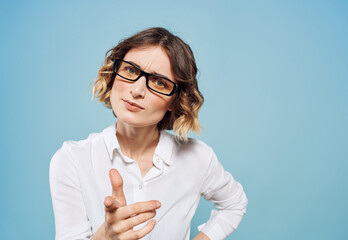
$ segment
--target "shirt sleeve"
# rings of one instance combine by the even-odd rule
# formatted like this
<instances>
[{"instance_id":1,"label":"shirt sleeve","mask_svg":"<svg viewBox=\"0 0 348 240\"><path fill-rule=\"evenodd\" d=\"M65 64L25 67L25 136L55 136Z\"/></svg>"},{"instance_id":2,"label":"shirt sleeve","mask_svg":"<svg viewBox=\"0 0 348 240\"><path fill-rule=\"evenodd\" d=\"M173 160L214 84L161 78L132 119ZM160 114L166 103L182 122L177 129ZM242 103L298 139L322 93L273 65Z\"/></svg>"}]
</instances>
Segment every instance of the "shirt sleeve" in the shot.
<instances>
[{"instance_id":1,"label":"shirt sleeve","mask_svg":"<svg viewBox=\"0 0 348 240\"><path fill-rule=\"evenodd\" d=\"M92 235L91 225L88 219L81 191L79 179L73 160L65 148L64 144L54 155L51 160L49 170L49 176L50 188L55 220L56 240L75 239L90 239Z\"/></svg>"},{"instance_id":2,"label":"shirt sleeve","mask_svg":"<svg viewBox=\"0 0 348 240\"><path fill-rule=\"evenodd\" d=\"M218 210L212 210L209 220L204 224L198 226L198 229L208 236L212 240L217 240L224 239L234 231L240 223L246 212L246 207L248 203L245 193L241 184L235 180L231 174L225 170L217 158L214 152L213 152L206 176L201 189L201 193L207 201L212 201Z\"/></svg>"}]
</instances>

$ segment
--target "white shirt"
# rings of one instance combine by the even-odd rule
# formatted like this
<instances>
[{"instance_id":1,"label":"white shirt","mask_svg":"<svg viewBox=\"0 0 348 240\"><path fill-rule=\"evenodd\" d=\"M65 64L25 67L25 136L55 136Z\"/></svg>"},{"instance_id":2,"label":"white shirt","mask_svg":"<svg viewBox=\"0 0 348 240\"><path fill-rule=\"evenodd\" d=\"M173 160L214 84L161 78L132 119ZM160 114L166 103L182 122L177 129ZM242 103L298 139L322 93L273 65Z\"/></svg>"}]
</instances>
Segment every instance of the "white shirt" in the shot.
<instances>
[{"instance_id":1,"label":"white shirt","mask_svg":"<svg viewBox=\"0 0 348 240\"><path fill-rule=\"evenodd\" d=\"M112 190L108 172L112 168L116 168L122 176L124 183L123 189L127 201L127 205L141 201L158 200L162 203L155 216L156 224L153 230L142 239L152 239L157 240L168 239L179 240L183 239L188 240L190 236L190 225L201 197L213 202L218 210L213 210L210 219L198 228L212 240L225 238L236 229L245 214L248 201L241 185L221 165L211 147L199 140L191 139L185 144L180 144L175 141L174 136L166 131L161 131L160 138L153 157L153 166L143 178L137 162L122 154L116 135L115 123L98 133L91 133L87 139L79 141L65 141L62 146L51 159L49 173L50 187L55 220L56 234L56 240L70 239L89 239L99 228L105 220L104 201L105 197L111 195ZM143 223L133 228L136 230L142 227L147 223Z\"/></svg>"}]
</instances>

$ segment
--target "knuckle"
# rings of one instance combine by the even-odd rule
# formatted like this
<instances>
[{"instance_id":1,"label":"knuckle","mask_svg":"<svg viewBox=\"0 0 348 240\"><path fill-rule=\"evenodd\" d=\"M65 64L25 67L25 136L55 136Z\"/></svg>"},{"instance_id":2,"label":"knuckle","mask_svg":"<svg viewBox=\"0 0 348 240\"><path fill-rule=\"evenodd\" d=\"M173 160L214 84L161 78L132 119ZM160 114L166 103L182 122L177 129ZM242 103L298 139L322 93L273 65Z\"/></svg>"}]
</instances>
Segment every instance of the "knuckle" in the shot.
<instances>
[{"instance_id":1,"label":"knuckle","mask_svg":"<svg viewBox=\"0 0 348 240\"><path fill-rule=\"evenodd\" d=\"M112 228L113 233L117 234L121 233L121 230L119 226L117 225L113 225Z\"/></svg>"},{"instance_id":2,"label":"knuckle","mask_svg":"<svg viewBox=\"0 0 348 240\"><path fill-rule=\"evenodd\" d=\"M141 233L135 232L134 231L133 237L134 239L138 239L142 237L140 234Z\"/></svg>"},{"instance_id":3,"label":"knuckle","mask_svg":"<svg viewBox=\"0 0 348 240\"><path fill-rule=\"evenodd\" d=\"M143 222L147 220L147 216L143 214L139 215L138 214L138 218L137 216L139 222Z\"/></svg>"},{"instance_id":4,"label":"knuckle","mask_svg":"<svg viewBox=\"0 0 348 240\"><path fill-rule=\"evenodd\" d=\"M132 206L132 211L135 212L139 212L141 210L139 205L137 204L136 204Z\"/></svg>"}]
</instances>

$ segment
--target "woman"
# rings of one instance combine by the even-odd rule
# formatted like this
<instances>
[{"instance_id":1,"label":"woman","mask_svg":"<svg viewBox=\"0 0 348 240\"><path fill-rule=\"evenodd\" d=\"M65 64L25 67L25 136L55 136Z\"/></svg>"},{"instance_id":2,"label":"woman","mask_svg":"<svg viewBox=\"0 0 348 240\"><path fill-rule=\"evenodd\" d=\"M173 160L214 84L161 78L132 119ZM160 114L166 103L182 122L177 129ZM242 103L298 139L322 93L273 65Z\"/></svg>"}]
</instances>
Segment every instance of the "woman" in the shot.
<instances>
[{"instance_id":1,"label":"woman","mask_svg":"<svg viewBox=\"0 0 348 240\"><path fill-rule=\"evenodd\" d=\"M149 28L123 41L107 52L104 64L99 70L98 77L93 85L93 95L110 108L118 121L99 133L91 133L86 140L64 142L62 147L54 154L50 164L50 184L56 227L56 239L189 239L191 222L201 197L213 202L219 211L213 210L210 218L206 224L199 226L200 232L193 239L224 239L237 228L246 211L247 199L241 185L220 164L213 150L201 141L186 137L189 131L199 132L198 112L203 102L203 97L198 89L196 77L197 70L193 54L189 46L164 28ZM175 137L164 130L174 130Z\"/></svg>"}]
</instances>

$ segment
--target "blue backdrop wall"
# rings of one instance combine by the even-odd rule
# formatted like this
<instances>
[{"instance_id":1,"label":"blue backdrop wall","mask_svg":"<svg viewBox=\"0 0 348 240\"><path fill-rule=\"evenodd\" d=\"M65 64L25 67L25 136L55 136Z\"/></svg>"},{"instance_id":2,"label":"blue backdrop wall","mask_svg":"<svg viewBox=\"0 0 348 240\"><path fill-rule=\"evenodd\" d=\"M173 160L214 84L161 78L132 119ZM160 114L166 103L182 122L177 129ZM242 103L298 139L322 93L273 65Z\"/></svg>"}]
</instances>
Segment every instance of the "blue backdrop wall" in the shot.
<instances>
[{"instance_id":1,"label":"blue backdrop wall","mask_svg":"<svg viewBox=\"0 0 348 240\"><path fill-rule=\"evenodd\" d=\"M167 28L188 43L193 49L199 70L199 86L206 100L199 116L204 129L199 138L213 147L220 161L244 187L249 201L247 214L238 228L228 239L347 239L348 233L345 221L348 214L347 171L348 150L347 131L348 110L347 105L348 67L348 1L327 1L155 1L0 1L1 36L0 41L1 117L0 132L1 165L0 172L1 195L0 216L0 239L54 239L54 220L48 181L49 160L65 140L78 140L86 138L89 133L100 131L115 121L111 111L91 99L91 89L87 86L96 76L106 52L120 40L148 27L159 26ZM213 205L202 200L192 223L192 237L197 233L197 227L208 219Z\"/></svg>"}]
</instances>

